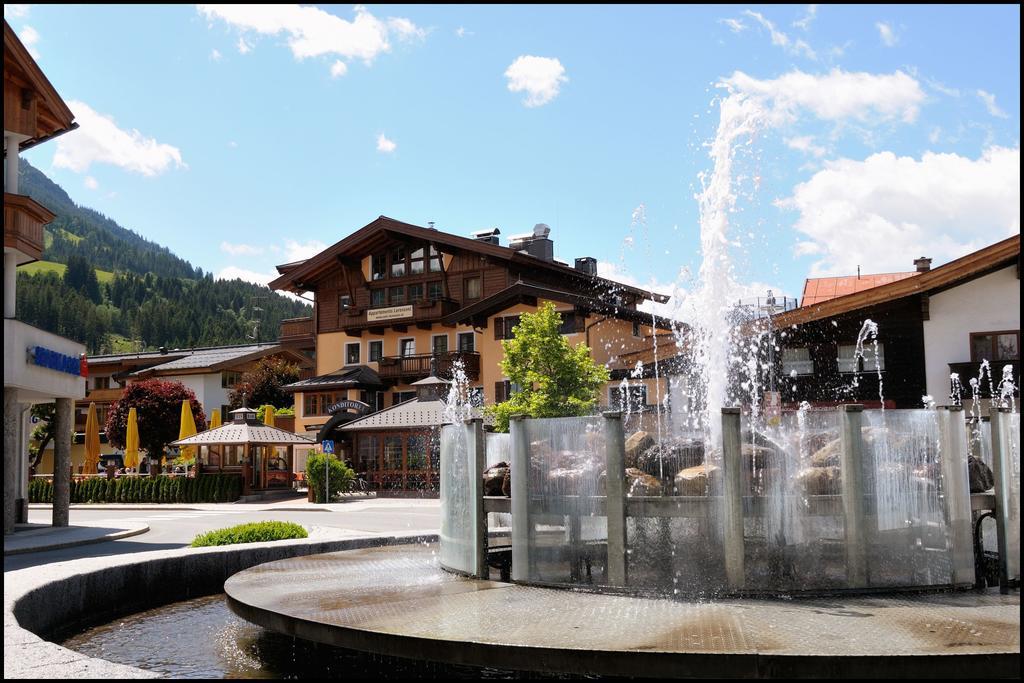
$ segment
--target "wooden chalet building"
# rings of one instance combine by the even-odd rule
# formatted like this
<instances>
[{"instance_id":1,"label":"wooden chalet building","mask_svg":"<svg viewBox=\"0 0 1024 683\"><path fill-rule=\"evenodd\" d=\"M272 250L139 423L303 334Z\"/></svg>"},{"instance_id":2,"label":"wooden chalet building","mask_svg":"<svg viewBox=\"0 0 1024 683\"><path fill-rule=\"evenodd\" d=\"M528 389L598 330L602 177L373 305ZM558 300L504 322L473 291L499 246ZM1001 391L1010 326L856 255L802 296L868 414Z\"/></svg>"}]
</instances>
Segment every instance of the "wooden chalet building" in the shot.
<instances>
[{"instance_id":1,"label":"wooden chalet building","mask_svg":"<svg viewBox=\"0 0 1024 683\"><path fill-rule=\"evenodd\" d=\"M512 387L501 371L502 340L510 337L520 315L550 301L563 316L563 330L570 344L586 343L594 359L621 375L620 356L650 345L655 329L669 335L671 323L636 308L643 300L667 301L668 297L598 277L594 258L577 258L573 267L555 260L548 227L540 224L529 234L512 237L508 246L500 245L500 230L485 230L466 237L409 224L382 216L308 260L278 266L279 276L270 287L295 293L312 292L315 300L313 316L284 322L280 343L316 353L316 377L291 385L296 397L296 431L306 430L315 440L332 439L350 461L358 449L351 436L359 430L342 430L344 423L416 398L415 383L433 374L449 380L456 360L461 362L480 404L504 401ZM647 405L657 405L660 396L652 380L641 400ZM383 470L385 439L381 438L378 462ZM373 463L365 447L360 453L360 462ZM618 386L615 380L602 392L604 398ZM413 481L406 462L401 468L406 480Z\"/></svg>"}]
</instances>

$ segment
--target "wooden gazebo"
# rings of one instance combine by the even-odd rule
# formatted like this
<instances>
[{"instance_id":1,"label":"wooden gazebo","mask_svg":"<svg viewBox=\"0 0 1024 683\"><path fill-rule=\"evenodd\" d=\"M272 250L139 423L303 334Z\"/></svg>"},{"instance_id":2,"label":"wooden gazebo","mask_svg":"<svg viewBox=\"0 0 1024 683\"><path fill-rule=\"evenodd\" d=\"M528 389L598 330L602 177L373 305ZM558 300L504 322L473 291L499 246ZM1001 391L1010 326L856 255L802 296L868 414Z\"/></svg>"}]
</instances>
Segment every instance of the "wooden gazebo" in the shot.
<instances>
[{"instance_id":1,"label":"wooden gazebo","mask_svg":"<svg viewBox=\"0 0 1024 683\"><path fill-rule=\"evenodd\" d=\"M194 446L198 448L197 461L201 471L237 473L244 477L244 490L258 490L290 488L293 477L293 449L295 445L311 445L313 441L303 436L258 422L256 411L250 408L241 408L230 412L232 420L224 425L172 443L175 446Z\"/></svg>"}]
</instances>

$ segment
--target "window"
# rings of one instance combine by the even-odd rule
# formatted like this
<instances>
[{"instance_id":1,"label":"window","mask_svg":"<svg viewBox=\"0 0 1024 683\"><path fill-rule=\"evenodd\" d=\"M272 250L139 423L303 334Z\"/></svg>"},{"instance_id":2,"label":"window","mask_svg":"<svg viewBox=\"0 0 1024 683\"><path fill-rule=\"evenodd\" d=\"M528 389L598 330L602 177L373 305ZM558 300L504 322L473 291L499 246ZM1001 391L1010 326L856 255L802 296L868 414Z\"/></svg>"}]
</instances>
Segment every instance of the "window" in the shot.
<instances>
[{"instance_id":1,"label":"window","mask_svg":"<svg viewBox=\"0 0 1024 683\"><path fill-rule=\"evenodd\" d=\"M495 383L495 403L502 403L509 399L511 395L511 384L509 380L505 380L503 381L499 381Z\"/></svg>"},{"instance_id":2,"label":"window","mask_svg":"<svg viewBox=\"0 0 1024 683\"><path fill-rule=\"evenodd\" d=\"M393 249L390 253L390 273L391 277L403 277L406 273L406 251L404 246L400 246Z\"/></svg>"},{"instance_id":3,"label":"window","mask_svg":"<svg viewBox=\"0 0 1024 683\"><path fill-rule=\"evenodd\" d=\"M371 270L372 274L372 280L376 281L385 279L387 275L387 260L385 254L372 255L372 266Z\"/></svg>"},{"instance_id":4,"label":"window","mask_svg":"<svg viewBox=\"0 0 1024 683\"><path fill-rule=\"evenodd\" d=\"M410 435L407 440L407 469L412 470L423 470L427 469L428 456L428 439L427 435L418 434L414 435Z\"/></svg>"},{"instance_id":5,"label":"window","mask_svg":"<svg viewBox=\"0 0 1024 683\"><path fill-rule=\"evenodd\" d=\"M384 436L384 457L383 470L402 470L403 450L403 445L404 437L400 435Z\"/></svg>"},{"instance_id":6,"label":"window","mask_svg":"<svg viewBox=\"0 0 1024 683\"><path fill-rule=\"evenodd\" d=\"M571 334L580 332L583 328L582 323L583 317L571 311L558 312L562 319L562 322L559 330L560 334Z\"/></svg>"},{"instance_id":7,"label":"window","mask_svg":"<svg viewBox=\"0 0 1024 683\"><path fill-rule=\"evenodd\" d=\"M1019 360L1019 331L1008 331L1006 332L992 332L974 333L970 334L971 358L972 362L979 362L983 360L998 361Z\"/></svg>"},{"instance_id":8,"label":"window","mask_svg":"<svg viewBox=\"0 0 1024 683\"><path fill-rule=\"evenodd\" d=\"M110 389L110 376L103 376L101 377L94 377L94 389Z\"/></svg>"},{"instance_id":9,"label":"window","mask_svg":"<svg viewBox=\"0 0 1024 683\"><path fill-rule=\"evenodd\" d=\"M429 246L429 272L442 272L442 256L433 246Z\"/></svg>"},{"instance_id":10,"label":"window","mask_svg":"<svg viewBox=\"0 0 1024 683\"><path fill-rule=\"evenodd\" d=\"M307 417L314 416L327 415L329 407L338 401L347 398L347 394L345 391L336 393L309 393L303 395L303 416Z\"/></svg>"},{"instance_id":11,"label":"window","mask_svg":"<svg viewBox=\"0 0 1024 683\"><path fill-rule=\"evenodd\" d=\"M876 358L875 343L865 344L862 351L863 355L862 359L855 358L856 344L838 345L838 354L837 361L839 373L876 372L885 369L884 356L884 344L880 342L877 345L877 360Z\"/></svg>"},{"instance_id":12,"label":"window","mask_svg":"<svg viewBox=\"0 0 1024 683\"><path fill-rule=\"evenodd\" d=\"M782 373L784 376L805 375L813 375L814 371L814 364L810 357L809 348L784 348L782 351Z\"/></svg>"},{"instance_id":13,"label":"window","mask_svg":"<svg viewBox=\"0 0 1024 683\"><path fill-rule=\"evenodd\" d=\"M384 409L385 405L385 392L381 391L377 391L374 395L373 411L376 412Z\"/></svg>"},{"instance_id":14,"label":"window","mask_svg":"<svg viewBox=\"0 0 1024 683\"><path fill-rule=\"evenodd\" d=\"M521 317L517 316L509 316L495 319L495 339L514 339L514 327L520 323Z\"/></svg>"},{"instance_id":15,"label":"window","mask_svg":"<svg viewBox=\"0 0 1024 683\"><path fill-rule=\"evenodd\" d=\"M417 393L416 391L405 391L403 392L392 392L392 406L403 403L416 397Z\"/></svg>"},{"instance_id":16,"label":"window","mask_svg":"<svg viewBox=\"0 0 1024 683\"><path fill-rule=\"evenodd\" d=\"M351 297L348 295L339 295L338 304L338 311L340 312L345 310L351 307Z\"/></svg>"},{"instance_id":17,"label":"window","mask_svg":"<svg viewBox=\"0 0 1024 683\"><path fill-rule=\"evenodd\" d=\"M371 307L382 307L386 305L386 290L382 288L371 290Z\"/></svg>"},{"instance_id":18,"label":"window","mask_svg":"<svg viewBox=\"0 0 1024 683\"><path fill-rule=\"evenodd\" d=\"M409 285L408 290L409 302L414 303L423 300L424 285L421 283Z\"/></svg>"},{"instance_id":19,"label":"window","mask_svg":"<svg viewBox=\"0 0 1024 683\"><path fill-rule=\"evenodd\" d=\"M373 340L368 342L368 360L371 362L375 362L379 361L383 354L383 340Z\"/></svg>"},{"instance_id":20,"label":"window","mask_svg":"<svg viewBox=\"0 0 1024 683\"><path fill-rule=\"evenodd\" d=\"M428 299L435 301L443 298L443 290L442 283L438 281L427 283L427 295Z\"/></svg>"},{"instance_id":21,"label":"window","mask_svg":"<svg viewBox=\"0 0 1024 683\"><path fill-rule=\"evenodd\" d=\"M466 299L479 299L481 296L481 279L478 277L465 278L464 285Z\"/></svg>"},{"instance_id":22,"label":"window","mask_svg":"<svg viewBox=\"0 0 1024 683\"><path fill-rule=\"evenodd\" d=\"M408 356L415 355L416 351L415 340L414 338L404 338L399 340L398 353L399 356Z\"/></svg>"},{"instance_id":23,"label":"window","mask_svg":"<svg viewBox=\"0 0 1024 683\"><path fill-rule=\"evenodd\" d=\"M361 472L376 472L379 468L379 438L375 435L359 435L358 439L357 458L357 470Z\"/></svg>"},{"instance_id":24,"label":"window","mask_svg":"<svg viewBox=\"0 0 1024 683\"><path fill-rule=\"evenodd\" d=\"M437 355L447 353L448 349L448 337L447 333L442 335L436 335L432 337L432 354Z\"/></svg>"},{"instance_id":25,"label":"window","mask_svg":"<svg viewBox=\"0 0 1024 683\"><path fill-rule=\"evenodd\" d=\"M632 336L637 337L637 338L641 337L641 328L639 322L634 321L632 324Z\"/></svg>"},{"instance_id":26,"label":"window","mask_svg":"<svg viewBox=\"0 0 1024 683\"><path fill-rule=\"evenodd\" d=\"M421 247L412 251L410 257L410 274L415 275L421 274L425 271L426 249Z\"/></svg>"},{"instance_id":27,"label":"window","mask_svg":"<svg viewBox=\"0 0 1024 683\"><path fill-rule=\"evenodd\" d=\"M222 388L232 388L237 384L241 377L241 373L234 371L226 371L222 373Z\"/></svg>"},{"instance_id":28,"label":"window","mask_svg":"<svg viewBox=\"0 0 1024 683\"><path fill-rule=\"evenodd\" d=\"M620 410L624 412L632 412L644 409L647 404L647 386L642 384L628 386L627 392L623 392L623 387L609 387L609 407L615 410Z\"/></svg>"},{"instance_id":29,"label":"window","mask_svg":"<svg viewBox=\"0 0 1024 683\"><path fill-rule=\"evenodd\" d=\"M475 348L474 332L457 333L457 343L459 352L474 352Z\"/></svg>"},{"instance_id":30,"label":"window","mask_svg":"<svg viewBox=\"0 0 1024 683\"><path fill-rule=\"evenodd\" d=\"M360 342L345 343L346 353L346 364L356 364L360 363Z\"/></svg>"},{"instance_id":31,"label":"window","mask_svg":"<svg viewBox=\"0 0 1024 683\"><path fill-rule=\"evenodd\" d=\"M389 299L392 306L405 304L406 300L406 290L405 286L389 287Z\"/></svg>"}]
</instances>

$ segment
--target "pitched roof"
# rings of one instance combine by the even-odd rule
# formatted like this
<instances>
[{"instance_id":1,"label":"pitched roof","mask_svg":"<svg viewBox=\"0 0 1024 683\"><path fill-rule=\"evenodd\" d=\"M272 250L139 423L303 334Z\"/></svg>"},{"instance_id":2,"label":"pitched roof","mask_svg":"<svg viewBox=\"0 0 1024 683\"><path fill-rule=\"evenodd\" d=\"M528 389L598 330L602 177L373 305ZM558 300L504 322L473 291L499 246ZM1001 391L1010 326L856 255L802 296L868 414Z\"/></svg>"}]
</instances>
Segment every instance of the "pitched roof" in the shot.
<instances>
[{"instance_id":1,"label":"pitched roof","mask_svg":"<svg viewBox=\"0 0 1024 683\"><path fill-rule=\"evenodd\" d=\"M290 444L305 445L313 443L312 439L281 429L261 424L229 422L219 427L171 443L170 445L177 446L207 445L216 444L244 444L248 443L289 445Z\"/></svg>"},{"instance_id":2,"label":"pitched roof","mask_svg":"<svg viewBox=\"0 0 1024 683\"><path fill-rule=\"evenodd\" d=\"M806 278L800 306L811 305L848 294L862 291L893 282L918 275L917 271L850 276L815 278Z\"/></svg>"},{"instance_id":3,"label":"pitched roof","mask_svg":"<svg viewBox=\"0 0 1024 683\"><path fill-rule=\"evenodd\" d=\"M315 377L284 385L282 389L289 392L294 392L314 390L322 390L334 388L366 388L383 387L384 383L377 372L365 365L361 365L353 367L344 368L329 374Z\"/></svg>"},{"instance_id":4,"label":"pitched roof","mask_svg":"<svg viewBox=\"0 0 1024 683\"><path fill-rule=\"evenodd\" d=\"M41 142L57 135L77 128L78 124L73 122L74 115L52 84L25 47L11 26L4 20L4 45L5 81L8 77L8 71L20 71L39 97L39 107L37 111L37 123L35 135L19 144L19 149L26 150Z\"/></svg>"},{"instance_id":5,"label":"pitched roof","mask_svg":"<svg viewBox=\"0 0 1024 683\"><path fill-rule=\"evenodd\" d=\"M423 400L416 398L352 421L341 427L342 431L422 428L439 427L451 423L451 419L445 415L447 405L445 401L439 399ZM472 417L482 417L482 411L478 408L471 408Z\"/></svg>"},{"instance_id":6,"label":"pitched roof","mask_svg":"<svg viewBox=\"0 0 1024 683\"><path fill-rule=\"evenodd\" d=\"M928 271L868 289L839 296L782 313L773 317L772 322L776 327L804 323L915 295L937 292L1012 265L1020 261L1020 234L1011 237Z\"/></svg>"},{"instance_id":7,"label":"pitched roof","mask_svg":"<svg viewBox=\"0 0 1024 683\"><path fill-rule=\"evenodd\" d=\"M276 353L296 354L292 351L275 343L271 344L200 348L173 352L182 354L166 362L148 367L131 373L131 377L141 377L157 374L164 374L187 370L204 369L215 371L239 363L258 359Z\"/></svg>"},{"instance_id":8,"label":"pitched roof","mask_svg":"<svg viewBox=\"0 0 1024 683\"><path fill-rule=\"evenodd\" d=\"M610 289L625 291L641 297L661 302L668 302L669 296L644 290L586 273L564 264L545 260L511 248L405 223L382 215L375 220L304 262L285 264L277 268L282 275L269 283L270 288L299 292L308 290L307 284L327 268L333 267L339 257L347 253L366 251L379 246L388 233L410 237L453 249L472 252L517 264L553 271L577 281L606 286Z\"/></svg>"}]
</instances>

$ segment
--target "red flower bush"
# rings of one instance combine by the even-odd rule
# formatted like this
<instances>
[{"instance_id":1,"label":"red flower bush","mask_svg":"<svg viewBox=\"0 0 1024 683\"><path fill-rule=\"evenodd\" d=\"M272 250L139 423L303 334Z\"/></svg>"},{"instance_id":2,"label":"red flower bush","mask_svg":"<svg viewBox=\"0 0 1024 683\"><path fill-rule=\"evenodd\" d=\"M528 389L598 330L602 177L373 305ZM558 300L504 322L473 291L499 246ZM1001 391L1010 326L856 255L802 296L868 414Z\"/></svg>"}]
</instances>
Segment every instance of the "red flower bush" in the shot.
<instances>
[{"instance_id":1,"label":"red flower bush","mask_svg":"<svg viewBox=\"0 0 1024 683\"><path fill-rule=\"evenodd\" d=\"M179 438L182 400L189 400L198 433L207 429L206 416L193 391L181 383L153 379L127 385L119 400L112 405L107 418L105 429L110 444L117 448L124 448L129 410L136 407L140 447L154 456L162 454L167 444Z\"/></svg>"}]
</instances>

